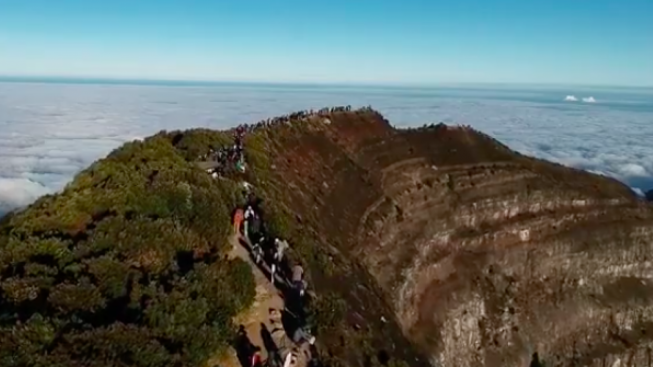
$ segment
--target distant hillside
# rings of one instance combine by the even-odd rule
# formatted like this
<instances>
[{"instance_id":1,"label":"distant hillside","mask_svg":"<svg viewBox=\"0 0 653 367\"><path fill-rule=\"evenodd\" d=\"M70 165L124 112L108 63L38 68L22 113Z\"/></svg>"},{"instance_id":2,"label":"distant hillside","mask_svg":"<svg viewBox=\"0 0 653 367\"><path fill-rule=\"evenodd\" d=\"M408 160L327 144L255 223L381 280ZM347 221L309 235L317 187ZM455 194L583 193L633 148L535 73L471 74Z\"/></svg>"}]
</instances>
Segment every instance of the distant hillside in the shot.
<instances>
[{"instance_id":1,"label":"distant hillside","mask_svg":"<svg viewBox=\"0 0 653 367\"><path fill-rule=\"evenodd\" d=\"M610 366L617 362L646 366L653 341L653 289L650 256L653 239L653 210L617 181L517 154L493 139L470 128L440 125L408 130L395 129L376 111L364 109L352 112L339 110L319 116L294 115L289 121L256 128L244 139L249 170L241 178L255 185L273 232L292 241L292 255L303 259L317 298L314 306L319 344L328 366L527 366L536 351L545 365ZM230 319L252 303L255 288L247 263L225 259L231 209L243 200L236 179L213 179L193 162L214 146L229 143L229 134L200 129L183 132L163 132L140 142L126 144L78 175L62 194L47 197L5 220L0 229L0 314L0 365L135 365L139 366L200 365L226 348L234 329Z\"/></svg>"}]
</instances>

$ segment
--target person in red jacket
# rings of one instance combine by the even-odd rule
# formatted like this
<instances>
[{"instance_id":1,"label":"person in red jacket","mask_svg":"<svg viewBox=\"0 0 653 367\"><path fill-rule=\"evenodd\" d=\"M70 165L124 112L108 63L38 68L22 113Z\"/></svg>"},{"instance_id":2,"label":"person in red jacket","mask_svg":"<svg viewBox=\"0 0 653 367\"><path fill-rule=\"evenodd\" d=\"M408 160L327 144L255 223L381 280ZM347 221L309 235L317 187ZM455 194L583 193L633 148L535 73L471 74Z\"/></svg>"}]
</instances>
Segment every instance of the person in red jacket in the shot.
<instances>
[{"instance_id":1,"label":"person in red jacket","mask_svg":"<svg viewBox=\"0 0 653 367\"><path fill-rule=\"evenodd\" d=\"M237 208L234 215L233 226L234 234L240 234L240 230L244 219L244 212L241 208Z\"/></svg>"},{"instance_id":2,"label":"person in red jacket","mask_svg":"<svg viewBox=\"0 0 653 367\"><path fill-rule=\"evenodd\" d=\"M251 363L250 367L262 367L263 365L259 347L256 347L256 348L251 358Z\"/></svg>"}]
</instances>

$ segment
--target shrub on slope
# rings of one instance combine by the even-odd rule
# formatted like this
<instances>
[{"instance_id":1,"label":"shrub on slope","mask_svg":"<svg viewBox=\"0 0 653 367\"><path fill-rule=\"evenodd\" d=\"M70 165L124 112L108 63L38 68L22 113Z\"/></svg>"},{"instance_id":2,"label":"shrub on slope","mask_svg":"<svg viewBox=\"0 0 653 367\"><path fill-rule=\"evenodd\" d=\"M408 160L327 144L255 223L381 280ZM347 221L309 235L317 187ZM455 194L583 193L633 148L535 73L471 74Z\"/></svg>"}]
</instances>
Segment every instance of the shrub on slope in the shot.
<instances>
[{"instance_id":1,"label":"shrub on slope","mask_svg":"<svg viewBox=\"0 0 653 367\"><path fill-rule=\"evenodd\" d=\"M13 215L0 226L0 365L77 366L190 366L199 365L226 345L233 332L231 317L251 303L254 296L254 282L248 265L241 261L223 258L228 242L230 214L238 198L236 183L225 180L217 182L186 160L207 147L205 140L224 141L228 138L216 132L200 131L186 135L181 133L159 134L144 141L128 143L79 174L61 194L43 197L25 211ZM186 139L185 149L176 149L172 144Z\"/></svg>"}]
</instances>

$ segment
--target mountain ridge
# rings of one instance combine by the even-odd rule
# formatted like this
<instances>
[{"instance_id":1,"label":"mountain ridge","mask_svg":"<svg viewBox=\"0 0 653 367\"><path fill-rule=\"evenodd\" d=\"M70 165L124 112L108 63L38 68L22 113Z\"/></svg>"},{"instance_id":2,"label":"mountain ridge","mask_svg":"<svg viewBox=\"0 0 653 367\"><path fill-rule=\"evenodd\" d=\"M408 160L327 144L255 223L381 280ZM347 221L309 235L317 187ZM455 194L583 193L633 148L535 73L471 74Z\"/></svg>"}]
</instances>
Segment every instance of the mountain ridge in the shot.
<instances>
[{"instance_id":1,"label":"mountain ridge","mask_svg":"<svg viewBox=\"0 0 653 367\"><path fill-rule=\"evenodd\" d=\"M535 351L547 362L598 366L631 356L631 361L646 361L649 342L647 334L631 334L627 323L647 326L649 309L646 246L650 246L652 210L618 181L518 154L491 137L464 126L431 125L416 129L395 129L380 113L367 108L354 111L337 109L253 127L245 142L249 170L242 178L252 183L263 200L272 231L292 241L294 254L308 264L307 274L318 296L314 307L320 324L318 334L326 365L391 365L521 366L529 363ZM218 269L226 266L218 260L227 233L216 222L229 228L227 210L239 201L235 181L210 179L193 162L217 144L229 144L228 133L197 129L160 133L143 141L125 145L77 176L61 195L42 198L23 212L13 214L0 229L0 247L4 252L28 238L48 237L51 231L62 233L66 246L77 248L97 236L102 224L113 215L155 222L170 216L171 223L182 221L189 229L188 234L213 239L196 242L194 254ZM26 279L9 257L1 264L9 279ZM194 211L216 200L223 203L219 212L204 218ZM130 194L126 199L110 189L117 181ZM98 209L84 204L93 194L100 195ZM132 233L128 243L142 241L143 234ZM601 325L616 317L631 321L612 322L609 329ZM249 290L234 310L247 306ZM575 324L565 321L564 314L578 316ZM174 275L180 270L172 265L167 271ZM47 271L62 271L51 263ZM590 316L578 309L589 308ZM204 358L208 349L196 356Z\"/></svg>"}]
</instances>

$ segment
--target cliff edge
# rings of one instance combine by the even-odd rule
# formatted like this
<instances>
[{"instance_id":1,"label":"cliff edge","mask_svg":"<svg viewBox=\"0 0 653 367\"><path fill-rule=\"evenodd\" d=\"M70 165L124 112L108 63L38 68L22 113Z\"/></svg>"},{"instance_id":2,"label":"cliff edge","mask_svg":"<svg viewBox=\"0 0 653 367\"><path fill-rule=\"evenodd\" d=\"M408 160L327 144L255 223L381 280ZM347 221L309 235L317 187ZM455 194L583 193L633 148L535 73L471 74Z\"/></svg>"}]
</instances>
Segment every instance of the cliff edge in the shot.
<instances>
[{"instance_id":1,"label":"cliff edge","mask_svg":"<svg viewBox=\"0 0 653 367\"><path fill-rule=\"evenodd\" d=\"M332 259L345 259L363 265L381 291L384 302L391 309L402 334L435 366L528 366L536 352L548 365L610 366L618 360L631 365L649 365L651 356L651 298L653 291L650 248L653 243L653 209L636 197L629 188L615 180L521 155L472 128L438 125L409 130L394 129L381 115L371 110L353 113L337 112L328 118L315 119L301 127L285 126L261 133L274 182L280 184L269 189L285 196L277 200L298 218L304 233L314 234L310 241ZM357 303L356 290L360 282L335 282L317 277L318 289L334 288L346 296L351 317L369 312L369 305Z\"/></svg>"}]
</instances>

